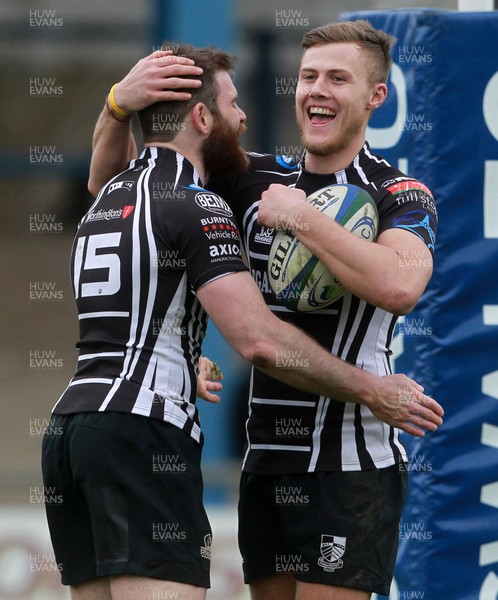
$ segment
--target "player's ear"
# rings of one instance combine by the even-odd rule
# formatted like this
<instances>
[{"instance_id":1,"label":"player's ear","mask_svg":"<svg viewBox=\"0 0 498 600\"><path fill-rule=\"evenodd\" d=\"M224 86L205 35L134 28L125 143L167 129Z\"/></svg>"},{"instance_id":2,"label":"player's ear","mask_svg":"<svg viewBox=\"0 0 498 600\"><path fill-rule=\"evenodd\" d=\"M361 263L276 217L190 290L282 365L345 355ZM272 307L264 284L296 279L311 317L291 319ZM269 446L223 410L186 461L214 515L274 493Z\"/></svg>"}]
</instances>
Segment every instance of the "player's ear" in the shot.
<instances>
[{"instance_id":1,"label":"player's ear","mask_svg":"<svg viewBox=\"0 0 498 600\"><path fill-rule=\"evenodd\" d=\"M373 110L377 109L382 105L385 100L387 96L387 88L386 84L382 83L376 83L373 87L371 91L371 95L369 100L367 104L367 108Z\"/></svg>"},{"instance_id":2,"label":"player's ear","mask_svg":"<svg viewBox=\"0 0 498 600\"><path fill-rule=\"evenodd\" d=\"M192 109L191 117L194 128L200 133L204 135L208 135L211 130L213 122L213 116L211 112L203 102L198 102Z\"/></svg>"}]
</instances>

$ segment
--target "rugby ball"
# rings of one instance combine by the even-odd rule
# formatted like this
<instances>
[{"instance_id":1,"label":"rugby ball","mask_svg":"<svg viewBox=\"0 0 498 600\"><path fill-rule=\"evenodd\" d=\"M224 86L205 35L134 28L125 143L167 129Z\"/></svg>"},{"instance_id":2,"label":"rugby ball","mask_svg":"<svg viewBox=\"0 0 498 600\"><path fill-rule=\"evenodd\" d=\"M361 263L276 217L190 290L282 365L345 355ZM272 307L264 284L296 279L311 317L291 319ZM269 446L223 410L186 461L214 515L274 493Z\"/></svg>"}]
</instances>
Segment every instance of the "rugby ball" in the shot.
<instances>
[{"instance_id":1,"label":"rugby ball","mask_svg":"<svg viewBox=\"0 0 498 600\"><path fill-rule=\"evenodd\" d=\"M278 230L274 238L270 250L268 265L268 275L271 287L278 299L289 309L303 312L314 311L328 306L343 296L346 290L339 280L300 242L291 230ZM322 188L307 197L307 201L326 216L334 219L341 225L355 235L367 241L376 241L378 229L378 213L376 205L369 193L355 185L347 184L336 184ZM306 225L301 223L301 227Z\"/></svg>"}]
</instances>

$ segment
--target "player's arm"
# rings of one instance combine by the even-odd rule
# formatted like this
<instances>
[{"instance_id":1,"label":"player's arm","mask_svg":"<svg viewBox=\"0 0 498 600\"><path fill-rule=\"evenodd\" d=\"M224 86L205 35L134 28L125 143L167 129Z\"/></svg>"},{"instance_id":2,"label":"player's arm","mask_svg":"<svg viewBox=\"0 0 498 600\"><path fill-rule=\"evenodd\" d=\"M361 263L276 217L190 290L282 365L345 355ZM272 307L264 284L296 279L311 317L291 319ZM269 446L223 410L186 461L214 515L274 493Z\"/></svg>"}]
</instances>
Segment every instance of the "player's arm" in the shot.
<instances>
[{"instance_id":1,"label":"player's arm","mask_svg":"<svg viewBox=\"0 0 498 600\"><path fill-rule=\"evenodd\" d=\"M265 304L257 286L248 272L244 271L219 277L200 287L197 291L198 298L225 338L235 350L261 370L275 378L295 387L320 395L329 396L341 401L365 404L378 419L416 436L424 436L424 430L434 431L442 422L443 409L436 401L423 394L421 387L404 375L393 375L380 377L359 369L335 357L300 330L274 316ZM279 357L294 355L298 348L300 368L286 368Z\"/></svg>"},{"instance_id":2,"label":"player's arm","mask_svg":"<svg viewBox=\"0 0 498 600\"><path fill-rule=\"evenodd\" d=\"M202 69L196 67L191 59L172 55L171 51L156 51L138 62L122 80L113 87L113 100L119 111L115 113L107 101L98 119L93 136L93 148L88 185L89 190L95 197L107 181L125 168L129 161L137 157L137 149L126 114L131 114L159 101L178 100L188 100L191 96L187 89L200 87L201 83L200 79L186 79L185 76L196 77L202 73Z\"/></svg>"},{"instance_id":3,"label":"player's arm","mask_svg":"<svg viewBox=\"0 0 498 600\"><path fill-rule=\"evenodd\" d=\"M290 188L279 184L273 184L263 194L259 206L259 222L270 227L287 226L293 230L299 240L317 256L348 290L364 300L393 314L400 315L409 313L419 300L432 274L433 262L431 253L423 241L408 231L397 229L389 229L380 234L376 243L368 242L352 234L332 219L321 213L307 202L304 191Z\"/></svg>"},{"instance_id":4,"label":"player's arm","mask_svg":"<svg viewBox=\"0 0 498 600\"><path fill-rule=\"evenodd\" d=\"M88 184L88 190L95 197L108 180L125 169L128 162L137 156L137 147L131 132L129 121L119 121L111 116L111 115L105 106L97 121L93 137L93 146Z\"/></svg>"}]
</instances>

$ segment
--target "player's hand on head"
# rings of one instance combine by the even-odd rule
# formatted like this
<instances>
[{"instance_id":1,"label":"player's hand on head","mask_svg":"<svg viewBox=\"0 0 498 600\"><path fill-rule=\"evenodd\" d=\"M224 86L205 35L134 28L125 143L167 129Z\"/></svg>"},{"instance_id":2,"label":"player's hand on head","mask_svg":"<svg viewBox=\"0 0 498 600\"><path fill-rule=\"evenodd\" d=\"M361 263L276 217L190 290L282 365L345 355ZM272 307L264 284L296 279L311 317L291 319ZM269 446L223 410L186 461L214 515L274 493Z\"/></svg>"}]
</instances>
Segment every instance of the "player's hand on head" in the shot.
<instances>
[{"instance_id":1,"label":"player's hand on head","mask_svg":"<svg viewBox=\"0 0 498 600\"><path fill-rule=\"evenodd\" d=\"M223 375L218 365L205 356L201 356L198 365L199 371L197 381L198 389L197 396L209 402L216 403L220 403L220 396L211 392L219 392L222 388L221 380L223 379Z\"/></svg>"},{"instance_id":2,"label":"player's hand on head","mask_svg":"<svg viewBox=\"0 0 498 600\"><path fill-rule=\"evenodd\" d=\"M424 394L422 386L404 375L400 374L381 377L381 383L374 394L376 398L370 408L375 416L384 422L416 437L423 437L427 431L435 431L443 422L444 411L441 405L432 398Z\"/></svg>"},{"instance_id":3,"label":"player's hand on head","mask_svg":"<svg viewBox=\"0 0 498 600\"><path fill-rule=\"evenodd\" d=\"M191 96L189 89L198 89L201 85L201 80L195 78L202 74L202 69L195 66L194 61L186 57L174 55L171 50L160 50L152 53L139 61L121 81L117 83L114 89L114 99L117 105L125 111L130 112L138 111L154 103L161 101L187 101ZM194 77L193 79L185 77Z\"/></svg>"}]
</instances>

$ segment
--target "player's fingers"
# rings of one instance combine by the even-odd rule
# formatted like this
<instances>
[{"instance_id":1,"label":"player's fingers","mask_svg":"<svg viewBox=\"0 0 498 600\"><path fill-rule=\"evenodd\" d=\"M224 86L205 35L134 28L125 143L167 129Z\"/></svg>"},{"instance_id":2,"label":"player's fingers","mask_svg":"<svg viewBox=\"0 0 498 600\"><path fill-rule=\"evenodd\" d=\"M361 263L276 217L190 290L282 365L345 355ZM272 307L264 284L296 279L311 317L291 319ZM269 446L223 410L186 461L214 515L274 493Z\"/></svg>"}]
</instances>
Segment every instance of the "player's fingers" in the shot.
<instances>
[{"instance_id":1,"label":"player's fingers","mask_svg":"<svg viewBox=\"0 0 498 600\"><path fill-rule=\"evenodd\" d=\"M154 65L160 75L165 77L168 76L201 76L204 70L193 63L174 62L173 61L157 61ZM171 57L171 59L177 58L179 57Z\"/></svg>"},{"instance_id":2,"label":"player's fingers","mask_svg":"<svg viewBox=\"0 0 498 600\"><path fill-rule=\"evenodd\" d=\"M432 432L437 430L440 424L435 422L420 415L414 415L410 417L409 422L414 425L424 430Z\"/></svg>"},{"instance_id":3,"label":"player's fingers","mask_svg":"<svg viewBox=\"0 0 498 600\"><path fill-rule=\"evenodd\" d=\"M209 391L219 391L222 389L223 385L217 381L206 381L206 389Z\"/></svg>"},{"instance_id":4,"label":"player's fingers","mask_svg":"<svg viewBox=\"0 0 498 600\"><path fill-rule=\"evenodd\" d=\"M161 59L173 55L173 51L171 50L157 50L142 58L140 62L145 62L156 61L157 59Z\"/></svg>"},{"instance_id":5,"label":"player's fingers","mask_svg":"<svg viewBox=\"0 0 498 600\"><path fill-rule=\"evenodd\" d=\"M173 50L171 49L167 49L165 50L157 50L144 57L143 61L144 60L151 60L168 56L172 56L173 54ZM187 59L190 60L192 59Z\"/></svg>"},{"instance_id":6,"label":"player's fingers","mask_svg":"<svg viewBox=\"0 0 498 600\"><path fill-rule=\"evenodd\" d=\"M214 387L206 386L206 390L205 388L202 398L207 401L210 402L215 403L219 403L221 399L220 396L214 393L213 392L221 390L221 384L219 388Z\"/></svg>"},{"instance_id":7,"label":"player's fingers","mask_svg":"<svg viewBox=\"0 0 498 600\"><path fill-rule=\"evenodd\" d=\"M423 395L423 398L418 403L429 409L440 417L444 416L444 410L442 406L436 401L434 399L427 396Z\"/></svg>"},{"instance_id":8,"label":"player's fingers","mask_svg":"<svg viewBox=\"0 0 498 600\"><path fill-rule=\"evenodd\" d=\"M412 405L409 407L410 413L406 420L415 424L429 431L434 431L443 424L443 419L430 410L420 406L421 405Z\"/></svg>"},{"instance_id":9,"label":"player's fingers","mask_svg":"<svg viewBox=\"0 0 498 600\"><path fill-rule=\"evenodd\" d=\"M163 91L165 92L160 92L158 97L157 102L162 101L186 101L191 99L192 94L188 92L170 91Z\"/></svg>"},{"instance_id":10,"label":"player's fingers","mask_svg":"<svg viewBox=\"0 0 498 600\"><path fill-rule=\"evenodd\" d=\"M194 60L191 59L184 56L178 56L169 51L166 54L163 50L150 55L147 59L153 62L157 66L164 67L162 66L181 65L190 65L190 66L195 64Z\"/></svg>"},{"instance_id":11,"label":"player's fingers","mask_svg":"<svg viewBox=\"0 0 498 600\"><path fill-rule=\"evenodd\" d=\"M423 412L428 411L437 417L441 419L442 416L444 416L444 410L442 406L436 401L430 397L420 393L416 393L413 398L413 402L419 406L424 408L426 410Z\"/></svg>"},{"instance_id":12,"label":"player's fingers","mask_svg":"<svg viewBox=\"0 0 498 600\"><path fill-rule=\"evenodd\" d=\"M415 437L423 437L425 436L425 432L421 429L410 423L402 423L399 427L401 430Z\"/></svg>"},{"instance_id":13,"label":"player's fingers","mask_svg":"<svg viewBox=\"0 0 498 600\"><path fill-rule=\"evenodd\" d=\"M197 86L195 80L188 80L184 79L182 85L178 86L184 89L164 89L165 84L164 80L153 85L154 89L149 90L144 94L146 103L144 107L154 103L164 101L185 101L190 99L193 95L185 89L199 87L200 83Z\"/></svg>"},{"instance_id":14,"label":"player's fingers","mask_svg":"<svg viewBox=\"0 0 498 600\"><path fill-rule=\"evenodd\" d=\"M414 389L410 395L413 397L413 401L419 404L428 408L436 414L442 417L444 414L444 409L437 401L423 393L424 388L419 384L410 378L406 378L408 382Z\"/></svg>"},{"instance_id":15,"label":"player's fingers","mask_svg":"<svg viewBox=\"0 0 498 600\"><path fill-rule=\"evenodd\" d=\"M202 74L194 71L198 67L185 67L182 69L174 68L159 71L155 74L154 78L150 78L150 84L159 89L165 89L169 90L174 89L196 88L201 87L202 83L201 79L192 79Z\"/></svg>"},{"instance_id":16,"label":"player's fingers","mask_svg":"<svg viewBox=\"0 0 498 600\"><path fill-rule=\"evenodd\" d=\"M204 400L211 403L216 403L216 404L220 403L221 400L219 396L206 391L203 397Z\"/></svg>"}]
</instances>

